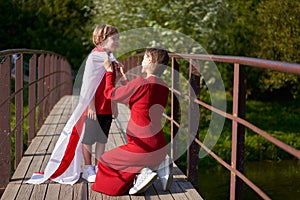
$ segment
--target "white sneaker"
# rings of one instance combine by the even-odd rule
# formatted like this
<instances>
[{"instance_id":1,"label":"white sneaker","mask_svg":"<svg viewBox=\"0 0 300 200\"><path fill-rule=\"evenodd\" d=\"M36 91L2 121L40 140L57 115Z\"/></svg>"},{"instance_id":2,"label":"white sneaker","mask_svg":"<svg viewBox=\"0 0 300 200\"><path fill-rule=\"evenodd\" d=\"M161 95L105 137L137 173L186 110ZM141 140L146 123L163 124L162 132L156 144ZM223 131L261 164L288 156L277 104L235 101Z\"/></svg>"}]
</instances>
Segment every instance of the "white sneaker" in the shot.
<instances>
[{"instance_id":1,"label":"white sneaker","mask_svg":"<svg viewBox=\"0 0 300 200\"><path fill-rule=\"evenodd\" d=\"M95 182L96 174L94 168L94 166L90 165L85 165L83 170L82 177L84 179L89 182Z\"/></svg>"},{"instance_id":2,"label":"white sneaker","mask_svg":"<svg viewBox=\"0 0 300 200\"><path fill-rule=\"evenodd\" d=\"M140 174L136 176L135 183L134 181L134 186L129 190L129 194L137 194L145 192L157 178L157 173L152 171L151 169L147 168L143 168Z\"/></svg>"},{"instance_id":3,"label":"white sneaker","mask_svg":"<svg viewBox=\"0 0 300 200\"><path fill-rule=\"evenodd\" d=\"M157 172L162 185L163 190L165 191L169 189L173 181L173 176L172 172L173 168L173 164L170 157L167 155L166 157L159 166Z\"/></svg>"}]
</instances>

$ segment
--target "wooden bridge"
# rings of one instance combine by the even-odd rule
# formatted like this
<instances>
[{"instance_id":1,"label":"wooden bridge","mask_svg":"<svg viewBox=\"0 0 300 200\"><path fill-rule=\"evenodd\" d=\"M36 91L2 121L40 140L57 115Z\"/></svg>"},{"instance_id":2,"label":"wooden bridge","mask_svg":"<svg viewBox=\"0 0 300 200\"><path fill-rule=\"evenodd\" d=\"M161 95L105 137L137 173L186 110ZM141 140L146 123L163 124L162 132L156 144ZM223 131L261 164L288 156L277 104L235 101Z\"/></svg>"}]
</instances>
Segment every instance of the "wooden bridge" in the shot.
<instances>
[{"instance_id":1,"label":"wooden bridge","mask_svg":"<svg viewBox=\"0 0 300 200\"><path fill-rule=\"evenodd\" d=\"M163 192L158 181L142 195L132 196L128 195L113 197L91 191L91 185L82 180L72 186L59 184L49 181L40 185L30 185L25 183L33 172L43 171L61 131L72 111L71 99L72 89L72 81L71 68L67 61L61 56L51 52L19 49L0 52L0 114L0 190L1 200L23 199L120 199L202 199L198 192L198 177L199 147L204 150L230 172L230 199L242 199L242 185L245 184L265 200L271 198L243 174L243 157L245 137L245 128L251 129L255 133L264 138L300 160L300 151L273 137L260 128L245 120L245 105L246 99L245 88L246 76L239 70L243 65L300 75L300 64L295 64L257 59L226 56L178 54L170 54L172 59L170 75L171 83L170 89L171 97L170 113L165 114L166 119L170 124L171 157L178 158L179 147L175 136L180 128L179 105L178 99L182 97L186 101L188 123L186 136L190 142L187 146L187 173L182 173L174 162L175 179L169 191ZM199 98L200 82L199 61L208 61L233 64L233 99L232 112L228 113L224 110L203 101ZM197 117L193 111L200 107L204 108L220 116L232 121L232 141L231 160L230 165L208 148L204 142L197 138L198 128L195 124ZM110 149L125 142L123 133L129 115L127 107L120 107L120 117L113 121L107 149ZM177 60L184 59L187 63L185 70L189 71L187 79L191 87L182 92L179 87L179 73L180 69ZM142 59L142 55L135 55L123 60L125 66L138 66ZM28 77L24 78L23 66L26 62L29 67ZM11 68L12 64L16 69L12 79ZM18 55L18 59L13 59L14 55ZM26 122L28 129L23 128ZM13 137L14 145L10 144ZM28 106L24 109L24 103ZM13 159L14 164L10 165Z\"/></svg>"},{"instance_id":2,"label":"wooden bridge","mask_svg":"<svg viewBox=\"0 0 300 200\"><path fill-rule=\"evenodd\" d=\"M174 164L174 181L169 191L164 192L158 180L144 194L136 196L130 195L125 195L118 197L111 197L91 190L92 184L80 179L75 185L65 185L49 181L40 185L30 185L25 183L31 176L35 172L42 171L45 167L49 159L60 133L72 112L72 96L63 96L53 108L40 130L30 144L9 183L1 199L5 200L18 199L23 200L36 199L34 200L43 199L60 199L65 200L70 199L126 199L130 200L141 199L196 199L202 199L190 182L188 182L186 176ZM119 106L120 119L124 119L122 121L118 120L113 121L106 150L116 147L125 143L122 127L126 127L126 119L128 119L128 111L126 106Z\"/></svg>"}]
</instances>

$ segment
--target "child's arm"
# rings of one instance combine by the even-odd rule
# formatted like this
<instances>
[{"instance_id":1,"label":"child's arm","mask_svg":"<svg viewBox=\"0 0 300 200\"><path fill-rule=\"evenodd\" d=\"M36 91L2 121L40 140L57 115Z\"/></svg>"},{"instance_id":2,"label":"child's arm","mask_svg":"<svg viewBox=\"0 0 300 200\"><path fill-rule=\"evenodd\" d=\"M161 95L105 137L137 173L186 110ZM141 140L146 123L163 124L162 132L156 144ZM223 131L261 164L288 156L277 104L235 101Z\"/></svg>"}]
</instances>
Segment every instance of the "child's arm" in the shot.
<instances>
[{"instance_id":1,"label":"child's arm","mask_svg":"<svg viewBox=\"0 0 300 200\"><path fill-rule=\"evenodd\" d=\"M88 114L87 116L91 119L95 120L97 119L95 107L95 96L94 96L89 105L88 110Z\"/></svg>"}]
</instances>

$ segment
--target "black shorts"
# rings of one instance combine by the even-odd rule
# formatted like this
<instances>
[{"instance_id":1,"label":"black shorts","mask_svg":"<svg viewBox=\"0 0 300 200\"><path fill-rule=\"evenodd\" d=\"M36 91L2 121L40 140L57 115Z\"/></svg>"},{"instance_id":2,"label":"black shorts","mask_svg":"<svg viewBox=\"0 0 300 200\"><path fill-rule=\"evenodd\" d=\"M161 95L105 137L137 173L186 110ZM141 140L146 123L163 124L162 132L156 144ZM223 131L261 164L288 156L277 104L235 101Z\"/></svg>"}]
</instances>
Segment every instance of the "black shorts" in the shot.
<instances>
[{"instance_id":1,"label":"black shorts","mask_svg":"<svg viewBox=\"0 0 300 200\"><path fill-rule=\"evenodd\" d=\"M112 115L108 114L100 114L102 115L97 115L97 120L94 120L87 117L85 117L85 132L82 141L83 144L90 145L94 144L96 142L103 143L107 143L108 136L112 121Z\"/></svg>"}]
</instances>

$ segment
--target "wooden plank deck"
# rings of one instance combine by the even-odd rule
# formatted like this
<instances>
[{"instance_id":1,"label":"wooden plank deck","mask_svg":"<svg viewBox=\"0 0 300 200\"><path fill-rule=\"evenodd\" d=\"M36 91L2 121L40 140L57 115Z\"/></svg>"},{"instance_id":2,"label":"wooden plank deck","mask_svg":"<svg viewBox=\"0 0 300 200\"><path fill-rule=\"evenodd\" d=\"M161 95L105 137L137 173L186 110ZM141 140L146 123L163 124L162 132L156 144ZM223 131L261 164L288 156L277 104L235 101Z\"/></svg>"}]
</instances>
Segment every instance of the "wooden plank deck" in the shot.
<instances>
[{"instance_id":1,"label":"wooden plank deck","mask_svg":"<svg viewBox=\"0 0 300 200\"><path fill-rule=\"evenodd\" d=\"M186 177L175 164L174 167L174 181L169 191L164 192L158 180L144 193L139 195L126 195L115 197L102 194L91 190L92 184L80 179L75 185L65 185L56 183L51 180L39 185L32 185L24 183L32 176L33 172L43 171L50 157L60 133L71 114L72 110L71 100L72 96L65 96L57 103L27 150L24 154L22 159L11 179L4 193L1 198L1 200L11 200L15 199L20 200L41 200L39 199L52 200L62 199L64 200L83 199L95 199L104 200L108 199L131 200L154 199L173 200L184 200L188 199L195 200L202 199L191 183L187 181ZM108 142L105 148L108 150L125 143L123 132L126 127L126 122L128 119L128 110L122 108L125 107L120 107L118 120L113 120Z\"/></svg>"}]
</instances>

